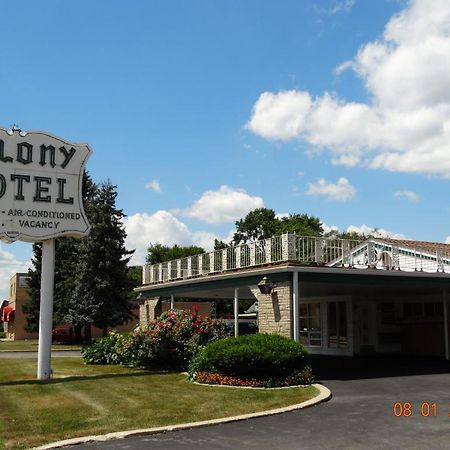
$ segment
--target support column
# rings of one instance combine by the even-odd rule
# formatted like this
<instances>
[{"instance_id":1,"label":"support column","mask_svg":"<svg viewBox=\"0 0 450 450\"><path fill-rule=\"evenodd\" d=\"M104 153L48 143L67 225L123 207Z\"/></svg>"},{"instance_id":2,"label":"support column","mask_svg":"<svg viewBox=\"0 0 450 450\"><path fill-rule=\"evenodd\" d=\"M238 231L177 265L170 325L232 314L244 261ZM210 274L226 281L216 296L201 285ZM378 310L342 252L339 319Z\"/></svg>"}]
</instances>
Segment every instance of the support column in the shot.
<instances>
[{"instance_id":1,"label":"support column","mask_svg":"<svg viewBox=\"0 0 450 450\"><path fill-rule=\"evenodd\" d=\"M445 350L445 357L448 362L450 358L449 345L449 340L448 319L448 312L447 291L444 287L443 292L443 308L444 324L444 328Z\"/></svg>"},{"instance_id":2,"label":"support column","mask_svg":"<svg viewBox=\"0 0 450 450\"><path fill-rule=\"evenodd\" d=\"M292 295L293 309L292 307L293 315L293 337L295 341L299 342L299 291L298 276L298 272L293 272L293 286Z\"/></svg>"},{"instance_id":3,"label":"support column","mask_svg":"<svg viewBox=\"0 0 450 450\"><path fill-rule=\"evenodd\" d=\"M235 288L234 293L234 333L235 337L238 337L239 335L239 330L238 311L238 293L239 289L237 288Z\"/></svg>"},{"instance_id":4,"label":"support column","mask_svg":"<svg viewBox=\"0 0 450 450\"><path fill-rule=\"evenodd\" d=\"M37 376L38 380L47 380L51 378L52 371L51 368L51 352L52 330L53 303L54 285L55 242L51 239L42 242L42 256L40 302L39 331L38 359Z\"/></svg>"},{"instance_id":5,"label":"support column","mask_svg":"<svg viewBox=\"0 0 450 450\"><path fill-rule=\"evenodd\" d=\"M172 293L170 303L170 309L173 310L174 310L174 296Z\"/></svg>"}]
</instances>

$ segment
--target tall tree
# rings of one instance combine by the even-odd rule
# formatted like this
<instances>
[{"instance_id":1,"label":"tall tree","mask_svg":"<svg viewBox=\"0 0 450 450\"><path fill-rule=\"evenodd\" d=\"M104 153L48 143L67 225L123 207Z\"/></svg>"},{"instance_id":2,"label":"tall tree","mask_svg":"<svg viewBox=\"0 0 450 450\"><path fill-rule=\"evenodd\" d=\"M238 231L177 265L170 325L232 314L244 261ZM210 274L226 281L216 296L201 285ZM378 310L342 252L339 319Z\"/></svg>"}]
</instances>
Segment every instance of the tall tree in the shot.
<instances>
[{"instance_id":1,"label":"tall tree","mask_svg":"<svg viewBox=\"0 0 450 450\"><path fill-rule=\"evenodd\" d=\"M287 217L279 218L275 214L274 210L266 208L259 208L249 212L243 219L236 222L236 231L233 238L233 243L236 245L240 243L250 242L267 238L285 233L294 233L305 236L321 236L323 233L322 225L318 218L304 214L292 214Z\"/></svg>"},{"instance_id":2,"label":"tall tree","mask_svg":"<svg viewBox=\"0 0 450 450\"><path fill-rule=\"evenodd\" d=\"M126 234L123 224L124 212L116 207L116 200L117 196L116 187L108 181L98 188L93 202L87 205L91 226L91 233L81 241L74 282L75 287L69 302L65 318L67 322L86 326L94 325L106 331L107 327L115 326L131 319L133 281L129 274L128 263L133 252L126 250L124 245Z\"/></svg>"},{"instance_id":3,"label":"tall tree","mask_svg":"<svg viewBox=\"0 0 450 450\"><path fill-rule=\"evenodd\" d=\"M53 323L56 324L65 322L66 309L74 288L74 276L79 255L79 249L80 239L63 237L55 240L55 278L53 312ZM26 329L33 332L38 331L39 323L40 297L41 267L42 247L42 243L34 243L33 246L32 268L28 271L29 278L30 298L28 302L23 306L23 310L27 316L27 324ZM89 221L89 215L88 206L93 200L95 193L96 187L87 171L83 175L82 198L88 219Z\"/></svg>"},{"instance_id":4,"label":"tall tree","mask_svg":"<svg viewBox=\"0 0 450 450\"><path fill-rule=\"evenodd\" d=\"M291 214L287 217L283 217L280 221L280 229L281 233L294 233L301 236L320 236L323 234L323 230L321 222L319 218L305 214Z\"/></svg>"},{"instance_id":5,"label":"tall tree","mask_svg":"<svg viewBox=\"0 0 450 450\"><path fill-rule=\"evenodd\" d=\"M150 244L148 248L148 253L146 258L147 264L155 264L194 255L205 253L205 251L203 248L195 246L180 246L176 244L172 247L158 243L154 244Z\"/></svg>"},{"instance_id":6,"label":"tall tree","mask_svg":"<svg viewBox=\"0 0 450 450\"><path fill-rule=\"evenodd\" d=\"M233 237L233 243L236 245L240 243L245 243L267 238L279 234L280 223L276 216L274 210L266 208L258 208L249 212L244 218L237 221L236 224L236 231Z\"/></svg>"},{"instance_id":7,"label":"tall tree","mask_svg":"<svg viewBox=\"0 0 450 450\"><path fill-rule=\"evenodd\" d=\"M124 249L125 232L123 226L123 212L115 207L116 193L115 186L108 182L97 187L86 172L83 181L83 201L86 214L91 225L91 234L83 239L67 238L57 238L55 244L55 268L54 323L69 323L75 326L75 333L78 337L83 326L89 330L92 324L105 329L109 326L114 326L130 318L133 297L132 288L136 286L136 273L126 267L131 253ZM29 270L30 300L24 308L28 318L28 330L38 331L39 316L41 258L41 244L33 244L33 269Z\"/></svg>"}]
</instances>

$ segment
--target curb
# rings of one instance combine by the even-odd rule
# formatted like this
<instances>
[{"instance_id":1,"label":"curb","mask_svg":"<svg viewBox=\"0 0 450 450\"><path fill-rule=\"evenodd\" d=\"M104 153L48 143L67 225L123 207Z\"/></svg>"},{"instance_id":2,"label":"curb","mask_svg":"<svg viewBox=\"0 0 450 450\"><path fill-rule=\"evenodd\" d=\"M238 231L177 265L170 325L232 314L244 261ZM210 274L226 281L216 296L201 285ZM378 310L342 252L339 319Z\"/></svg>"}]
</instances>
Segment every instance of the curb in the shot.
<instances>
[{"instance_id":1,"label":"curb","mask_svg":"<svg viewBox=\"0 0 450 450\"><path fill-rule=\"evenodd\" d=\"M319 394L314 398L301 403L275 409L240 415L197 422L184 423L180 424L151 428L109 433L104 435L79 437L56 442L37 447L33 450L44 450L58 448L92 442L102 442L114 439L121 439L134 436L142 436L162 433L172 431L196 428L239 421L266 416L289 412L313 406L331 399L332 395L331 391L323 385L317 384L312 385L319 390Z\"/></svg>"}]
</instances>

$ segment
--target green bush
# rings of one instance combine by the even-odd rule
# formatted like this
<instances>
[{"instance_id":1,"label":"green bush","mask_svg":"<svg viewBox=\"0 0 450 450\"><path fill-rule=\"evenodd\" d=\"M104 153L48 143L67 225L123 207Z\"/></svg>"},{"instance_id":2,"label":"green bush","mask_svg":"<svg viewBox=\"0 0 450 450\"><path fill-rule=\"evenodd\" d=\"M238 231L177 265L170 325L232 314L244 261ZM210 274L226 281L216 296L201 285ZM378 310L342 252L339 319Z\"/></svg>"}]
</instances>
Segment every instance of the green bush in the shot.
<instances>
[{"instance_id":1,"label":"green bush","mask_svg":"<svg viewBox=\"0 0 450 450\"><path fill-rule=\"evenodd\" d=\"M195 378L195 372L206 372L245 379L265 380L286 378L295 375L298 371L302 371L305 365L306 350L301 344L290 339L276 334L258 334L254 335L242 336L236 338L230 338L210 343L200 351L190 364L189 371L191 379Z\"/></svg>"},{"instance_id":2,"label":"green bush","mask_svg":"<svg viewBox=\"0 0 450 450\"><path fill-rule=\"evenodd\" d=\"M124 363L123 352L120 351L126 341L130 340L129 336L112 331L107 336L97 339L90 345L82 348L82 355L86 363L94 365L97 364L120 364Z\"/></svg>"}]
</instances>

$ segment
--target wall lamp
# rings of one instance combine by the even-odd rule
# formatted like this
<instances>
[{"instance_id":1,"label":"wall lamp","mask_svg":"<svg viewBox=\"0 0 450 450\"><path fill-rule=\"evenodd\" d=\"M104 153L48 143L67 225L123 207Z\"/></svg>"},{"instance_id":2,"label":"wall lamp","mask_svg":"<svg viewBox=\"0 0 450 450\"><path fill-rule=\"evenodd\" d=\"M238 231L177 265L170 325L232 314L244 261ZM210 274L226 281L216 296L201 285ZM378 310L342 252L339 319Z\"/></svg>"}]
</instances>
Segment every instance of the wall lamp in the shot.
<instances>
[{"instance_id":1,"label":"wall lamp","mask_svg":"<svg viewBox=\"0 0 450 450\"><path fill-rule=\"evenodd\" d=\"M263 278L257 285L261 293L262 294L269 295L275 291L276 285L272 282L266 277L263 277Z\"/></svg>"}]
</instances>

